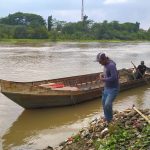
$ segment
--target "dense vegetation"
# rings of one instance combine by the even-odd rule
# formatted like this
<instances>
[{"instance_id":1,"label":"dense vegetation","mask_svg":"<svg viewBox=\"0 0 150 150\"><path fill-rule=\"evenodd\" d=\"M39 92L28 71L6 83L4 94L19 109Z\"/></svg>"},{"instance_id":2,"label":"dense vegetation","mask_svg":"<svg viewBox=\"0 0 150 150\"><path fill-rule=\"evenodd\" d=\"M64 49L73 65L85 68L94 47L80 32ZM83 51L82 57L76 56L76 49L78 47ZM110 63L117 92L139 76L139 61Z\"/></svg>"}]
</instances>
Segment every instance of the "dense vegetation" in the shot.
<instances>
[{"instance_id":1,"label":"dense vegetation","mask_svg":"<svg viewBox=\"0 0 150 150\"><path fill-rule=\"evenodd\" d=\"M18 12L17 13L11 14L10 13L7 17L1 18L0 19L0 39L50 39L54 41L59 40L150 40L150 29L146 31L140 28L140 23L136 22L137 23L122 23L122 24L117 21L108 22L108 21L99 22L95 22L91 20L86 16L85 15L83 21L75 22L71 22L59 21L54 18L51 16L48 17L47 22L39 15L26 13Z\"/></svg>"}]
</instances>

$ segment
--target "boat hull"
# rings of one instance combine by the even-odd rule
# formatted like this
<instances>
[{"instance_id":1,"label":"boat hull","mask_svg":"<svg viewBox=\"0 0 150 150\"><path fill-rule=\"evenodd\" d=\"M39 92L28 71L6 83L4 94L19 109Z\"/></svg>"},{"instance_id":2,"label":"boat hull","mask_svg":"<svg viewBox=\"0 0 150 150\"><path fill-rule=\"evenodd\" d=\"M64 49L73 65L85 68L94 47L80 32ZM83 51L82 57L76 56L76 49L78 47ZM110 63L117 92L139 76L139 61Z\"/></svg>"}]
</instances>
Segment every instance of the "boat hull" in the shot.
<instances>
[{"instance_id":1,"label":"boat hull","mask_svg":"<svg viewBox=\"0 0 150 150\"><path fill-rule=\"evenodd\" d=\"M95 89L97 90L83 92L78 94L74 94L62 95L38 95L14 93L3 92L4 95L16 103L23 107L27 109L40 108L56 107L65 106L73 105L88 101L96 98L100 97L102 92L101 91L100 89Z\"/></svg>"},{"instance_id":2,"label":"boat hull","mask_svg":"<svg viewBox=\"0 0 150 150\"><path fill-rule=\"evenodd\" d=\"M53 82L58 82L62 81L63 83L67 83L69 79L69 83L73 84L75 80L76 81L79 81L79 79L85 82L89 81L89 79L95 80L99 74L95 73L96 74L84 75L80 76L56 79L45 81L25 82L17 82L1 80L1 92L7 97L19 105L26 109L40 108L55 107L66 106L78 104L84 102L98 98L100 98L102 94L103 88L103 86L98 86L100 87L94 86L90 86L90 88L82 89L76 91L66 90L68 91L47 89L43 87L37 86L42 83ZM138 87L146 84L150 84L150 75L148 75L144 78L139 80L132 80L128 81L128 80L124 81L120 81L120 91L128 90L132 88Z\"/></svg>"}]
</instances>

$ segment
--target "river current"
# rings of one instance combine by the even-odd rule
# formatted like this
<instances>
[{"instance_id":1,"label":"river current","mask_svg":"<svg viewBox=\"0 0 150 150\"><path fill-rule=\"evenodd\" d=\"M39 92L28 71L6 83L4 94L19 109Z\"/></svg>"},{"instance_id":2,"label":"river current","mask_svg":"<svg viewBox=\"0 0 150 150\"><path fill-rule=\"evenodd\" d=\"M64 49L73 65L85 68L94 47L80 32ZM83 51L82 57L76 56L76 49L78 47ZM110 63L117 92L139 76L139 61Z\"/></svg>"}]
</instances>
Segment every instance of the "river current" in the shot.
<instances>
[{"instance_id":1,"label":"river current","mask_svg":"<svg viewBox=\"0 0 150 150\"><path fill-rule=\"evenodd\" d=\"M97 53L102 52L106 53L109 57L115 61L118 69L125 68L132 68L131 60L137 66L141 60L145 61L146 66L150 67L150 42L138 42L116 43L99 43L95 42L89 43L74 43L63 42L61 43L48 43L41 45L0 45L0 79L3 79L15 81L33 81L57 78L98 72L102 71L102 67L97 63L95 61ZM0 93L0 149L5 150L32 150L46 148L48 145L53 146L57 145L68 137L77 132L81 128L87 126L90 121L103 115L102 107L100 98L92 101L73 106L58 108L41 109L31 110L26 110L13 102ZM120 111L121 111L127 108L131 108L134 103L137 108L150 108L150 103L149 99L150 95L150 84L127 91L120 93L114 103L114 109Z\"/></svg>"}]
</instances>

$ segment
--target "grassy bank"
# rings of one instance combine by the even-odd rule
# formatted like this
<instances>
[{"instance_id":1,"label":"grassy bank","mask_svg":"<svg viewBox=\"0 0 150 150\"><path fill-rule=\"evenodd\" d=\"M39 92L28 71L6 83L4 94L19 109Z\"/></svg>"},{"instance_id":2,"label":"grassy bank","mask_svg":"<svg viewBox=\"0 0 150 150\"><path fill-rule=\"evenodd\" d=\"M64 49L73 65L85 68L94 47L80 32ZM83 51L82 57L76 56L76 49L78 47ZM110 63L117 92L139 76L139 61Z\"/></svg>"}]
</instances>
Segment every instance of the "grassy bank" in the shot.
<instances>
[{"instance_id":1,"label":"grassy bank","mask_svg":"<svg viewBox=\"0 0 150 150\"><path fill-rule=\"evenodd\" d=\"M39 45L37 44L42 45L43 43L43 45L48 43L57 42L82 42L80 43L85 42L89 43L92 42L109 43L114 43L129 42L148 42L146 41L138 41L140 40L135 41L131 41L117 40L58 40L54 41L50 39L0 39L0 44L3 45L13 45L17 44L15 45L19 44L17 45L26 44L32 44L30 45L34 44L32 45L36 44Z\"/></svg>"},{"instance_id":2,"label":"grassy bank","mask_svg":"<svg viewBox=\"0 0 150 150\"><path fill-rule=\"evenodd\" d=\"M9 45L14 44L32 44L45 43L50 42L50 40L48 39L1 39L0 42L0 44L11 44Z\"/></svg>"}]
</instances>

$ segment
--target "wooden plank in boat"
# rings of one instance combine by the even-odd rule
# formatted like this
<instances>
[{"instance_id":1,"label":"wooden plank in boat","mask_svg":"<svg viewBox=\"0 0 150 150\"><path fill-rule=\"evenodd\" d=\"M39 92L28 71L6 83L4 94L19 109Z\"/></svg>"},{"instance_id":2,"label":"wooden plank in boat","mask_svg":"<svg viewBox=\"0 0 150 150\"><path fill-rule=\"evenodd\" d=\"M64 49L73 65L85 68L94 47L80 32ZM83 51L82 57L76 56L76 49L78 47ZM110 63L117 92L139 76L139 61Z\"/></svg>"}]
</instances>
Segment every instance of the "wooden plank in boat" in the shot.
<instances>
[{"instance_id":1,"label":"wooden plank in boat","mask_svg":"<svg viewBox=\"0 0 150 150\"><path fill-rule=\"evenodd\" d=\"M63 90L66 91L64 90L71 91L78 91L80 89L76 87L64 86L66 87L58 88L52 88L55 90Z\"/></svg>"},{"instance_id":2,"label":"wooden plank in boat","mask_svg":"<svg viewBox=\"0 0 150 150\"><path fill-rule=\"evenodd\" d=\"M49 84L44 84L38 85L44 87L45 88L49 88L53 90L62 90L67 91L65 90L69 91L67 90L72 91L77 91L80 89L76 87L66 86L62 85L64 84L51 83L47 83Z\"/></svg>"}]
</instances>

